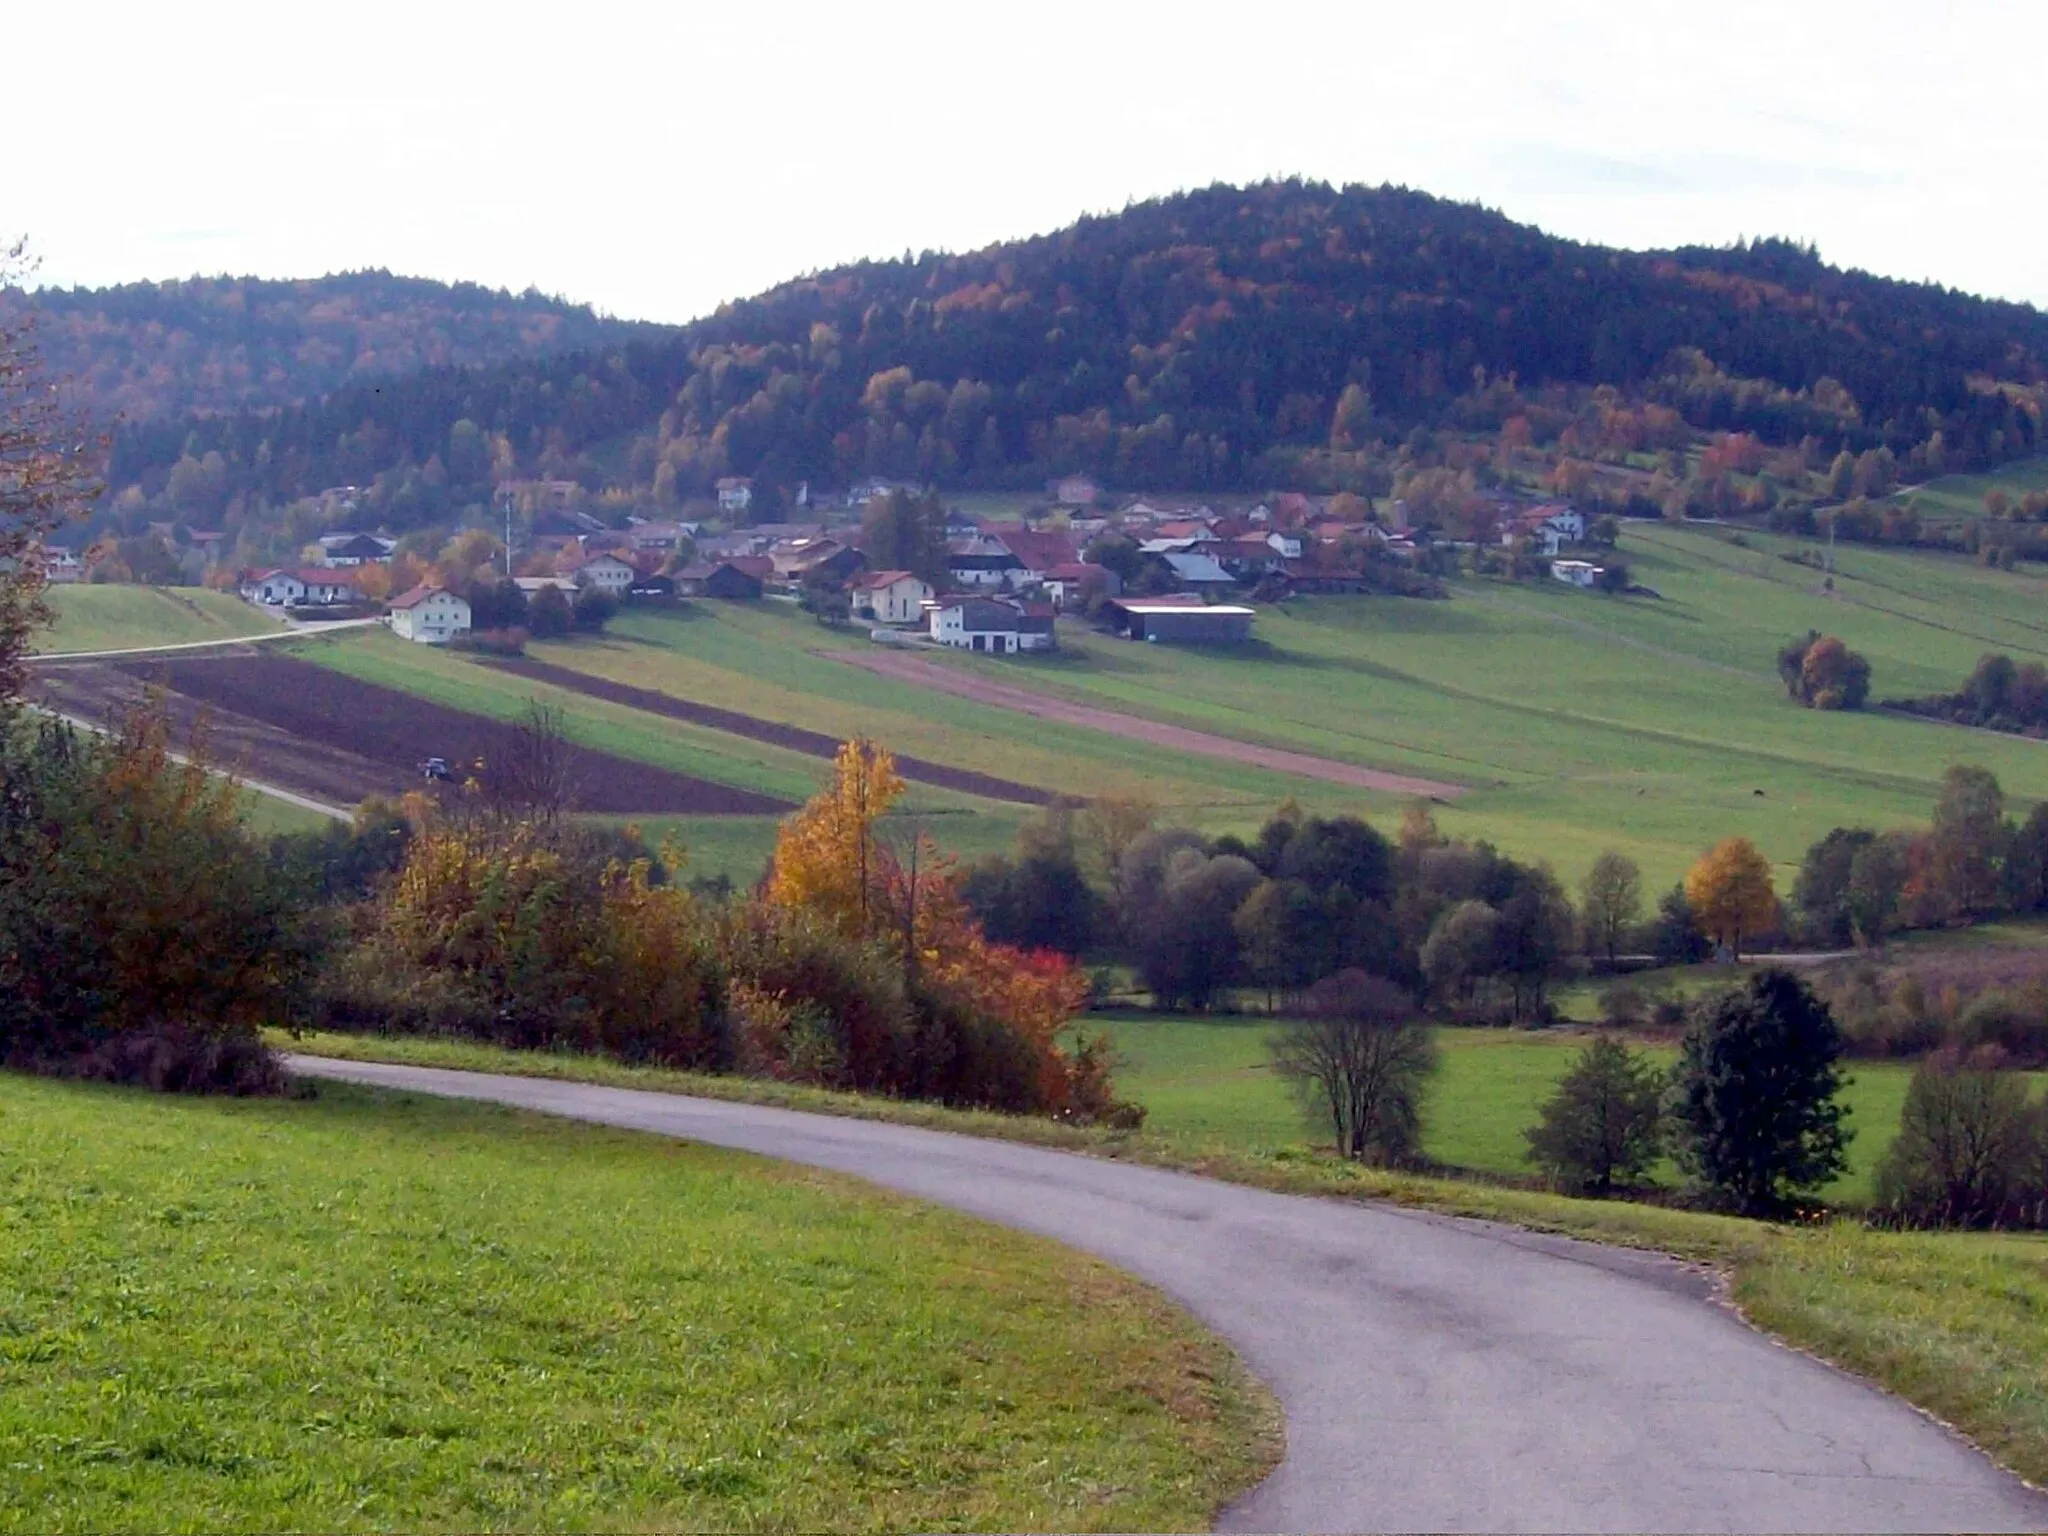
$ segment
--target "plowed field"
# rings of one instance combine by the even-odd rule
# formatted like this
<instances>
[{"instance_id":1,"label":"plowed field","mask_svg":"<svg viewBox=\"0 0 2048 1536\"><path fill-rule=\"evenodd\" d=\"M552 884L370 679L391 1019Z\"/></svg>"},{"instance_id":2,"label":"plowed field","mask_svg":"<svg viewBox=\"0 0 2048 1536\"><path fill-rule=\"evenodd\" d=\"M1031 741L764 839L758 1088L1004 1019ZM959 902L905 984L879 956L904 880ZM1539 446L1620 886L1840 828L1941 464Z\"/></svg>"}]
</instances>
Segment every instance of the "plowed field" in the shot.
<instances>
[{"instance_id":1,"label":"plowed field","mask_svg":"<svg viewBox=\"0 0 2048 1536\"><path fill-rule=\"evenodd\" d=\"M166 689L166 708L181 735L204 713L209 720L214 758L253 779L342 805L419 786L418 764L435 755L457 765L503 757L514 727L284 656L243 654L82 665L52 665L39 670L36 690L49 705L85 719L102 720L153 684ZM761 815L788 811L788 802L578 746L574 758L575 808L588 813L646 815Z\"/></svg>"}]
</instances>

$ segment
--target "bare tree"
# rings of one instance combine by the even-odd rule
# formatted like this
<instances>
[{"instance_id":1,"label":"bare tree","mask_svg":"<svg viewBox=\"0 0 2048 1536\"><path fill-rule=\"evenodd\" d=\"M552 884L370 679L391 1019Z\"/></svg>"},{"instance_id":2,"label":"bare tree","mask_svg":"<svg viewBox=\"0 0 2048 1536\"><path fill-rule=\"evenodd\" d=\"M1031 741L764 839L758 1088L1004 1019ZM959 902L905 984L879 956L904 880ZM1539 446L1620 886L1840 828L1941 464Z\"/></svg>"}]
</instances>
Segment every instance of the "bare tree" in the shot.
<instances>
[{"instance_id":1,"label":"bare tree","mask_svg":"<svg viewBox=\"0 0 2048 1536\"><path fill-rule=\"evenodd\" d=\"M529 699L526 712L510 734L497 763L486 771L482 781L486 802L496 813L523 816L552 827L570 808L580 786L576 769L577 748L568 735L565 713L560 707Z\"/></svg>"},{"instance_id":2,"label":"bare tree","mask_svg":"<svg viewBox=\"0 0 2048 1536\"><path fill-rule=\"evenodd\" d=\"M25 661L33 631L51 619L44 601L43 540L80 512L94 491L91 466L100 445L90 438L82 422L63 410L53 384L42 376L29 319L0 315L0 704L17 697L26 679ZM0 247L0 291L20 281L32 268L21 242Z\"/></svg>"},{"instance_id":3,"label":"bare tree","mask_svg":"<svg viewBox=\"0 0 2048 1536\"><path fill-rule=\"evenodd\" d=\"M1309 993L1308 1017L1285 1026L1270 1042L1274 1067L1296 1084L1311 1112L1328 1119L1340 1153L1350 1158L1392 1165L1412 1160L1420 1148L1421 1093L1438 1060L1435 1042L1404 991L1387 980L1349 969L1319 983Z\"/></svg>"}]
</instances>

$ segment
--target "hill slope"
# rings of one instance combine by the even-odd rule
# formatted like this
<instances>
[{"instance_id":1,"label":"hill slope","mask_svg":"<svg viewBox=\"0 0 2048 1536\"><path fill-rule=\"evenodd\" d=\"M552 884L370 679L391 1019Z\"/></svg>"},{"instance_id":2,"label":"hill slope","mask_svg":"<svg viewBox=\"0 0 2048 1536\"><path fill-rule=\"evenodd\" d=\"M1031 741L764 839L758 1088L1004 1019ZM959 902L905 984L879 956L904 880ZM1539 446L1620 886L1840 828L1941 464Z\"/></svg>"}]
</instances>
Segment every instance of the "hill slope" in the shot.
<instances>
[{"instance_id":1,"label":"hill slope","mask_svg":"<svg viewBox=\"0 0 2048 1536\"><path fill-rule=\"evenodd\" d=\"M1829 268L1812 252L1777 241L1716 251L1634 254L1560 240L1489 211L1412 192L1287 182L1193 192L972 254L865 263L791 282L659 340L478 370L433 369L276 416L145 426L122 436L113 478L158 497L182 454L219 452L221 475L185 479L274 501L384 475L383 499L399 521L425 521L488 496L492 462L634 489L664 504L702 491L718 475L746 472L783 486L883 473L959 486L1022 486L1055 472L1083 469L1125 486L1225 489L1298 481L1374 488L1362 454L1400 444L1418 427L1496 433L1519 419L1542 440L1590 418L1601 449L1671 447L1699 430L1741 430L1823 454L1846 448L1964 469L2034 448L2048 373L2048 317L2033 309Z\"/></svg>"},{"instance_id":2,"label":"hill slope","mask_svg":"<svg viewBox=\"0 0 2048 1536\"><path fill-rule=\"evenodd\" d=\"M164 416L277 408L317 399L347 386L436 366L492 364L611 344L660 328L616 321L532 291L517 295L465 283L453 285L370 270L296 282L222 277L138 283L103 289L0 290L0 324L26 308L35 311L43 360L54 374L74 382L95 414L138 421Z\"/></svg>"}]
</instances>

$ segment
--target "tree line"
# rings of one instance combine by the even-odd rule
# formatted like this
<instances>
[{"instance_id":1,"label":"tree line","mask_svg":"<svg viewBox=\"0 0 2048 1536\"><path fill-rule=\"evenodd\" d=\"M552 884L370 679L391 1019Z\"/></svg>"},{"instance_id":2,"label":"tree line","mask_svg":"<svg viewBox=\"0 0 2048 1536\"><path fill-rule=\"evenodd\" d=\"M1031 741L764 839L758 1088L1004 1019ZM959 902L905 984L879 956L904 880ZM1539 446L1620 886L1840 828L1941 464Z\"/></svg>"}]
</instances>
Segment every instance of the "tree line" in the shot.
<instances>
[{"instance_id":1,"label":"tree line","mask_svg":"<svg viewBox=\"0 0 2048 1536\"><path fill-rule=\"evenodd\" d=\"M444 517L489 493L491 473L540 474L643 489L659 503L704 494L719 476L743 473L781 489L878 475L950 485L1016 489L1073 470L1133 488L1238 489L1284 482L1375 491L1395 448L1411 430L1483 430L1602 453L1621 442L1682 449L1671 434L1730 433L1840 457L1875 490L1882 462L1967 470L2034 450L2048 325L2034 310L1829 268L1810 253L1771 243L1643 256L1558 240L1489 212L1407 191L1288 182L1190 192L977 253L863 263L785 284L663 338L479 369L429 368L284 410L135 423L119 435L112 479L160 506L178 475L211 509L276 507L334 484L365 486L392 527ZM622 465L594 450L629 440ZM1731 469L1702 485L1742 485Z\"/></svg>"}]
</instances>

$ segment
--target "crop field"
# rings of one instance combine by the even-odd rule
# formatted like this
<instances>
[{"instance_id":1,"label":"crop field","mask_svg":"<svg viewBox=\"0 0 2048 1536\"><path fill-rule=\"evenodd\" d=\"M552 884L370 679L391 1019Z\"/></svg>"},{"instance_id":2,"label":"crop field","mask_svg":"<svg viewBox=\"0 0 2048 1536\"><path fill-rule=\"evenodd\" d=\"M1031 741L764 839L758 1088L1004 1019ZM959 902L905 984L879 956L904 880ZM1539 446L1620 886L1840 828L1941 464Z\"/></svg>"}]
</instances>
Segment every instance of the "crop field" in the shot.
<instances>
[{"instance_id":1,"label":"crop field","mask_svg":"<svg viewBox=\"0 0 2048 1536\"><path fill-rule=\"evenodd\" d=\"M395 794L420 785L417 767L423 757L440 755L456 766L491 762L505 749L511 730L497 720L360 680L283 655L172 655L124 662L53 664L40 670L36 692L42 701L88 721L109 717L148 688L160 689L174 731L184 739L203 726L214 761L247 777L347 808L369 796ZM633 814L759 815L789 809L790 802L577 745L570 765L575 805L594 813Z\"/></svg>"},{"instance_id":2,"label":"crop field","mask_svg":"<svg viewBox=\"0 0 2048 1536\"><path fill-rule=\"evenodd\" d=\"M846 1181L717 1150L486 1108L328 1087L313 1101L198 1101L0 1076L0 1464L0 1529L1181 1529L1205 1526L1216 1505L1262 1473L1273 1450L1263 1401L1222 1346L1152 1291L1074 1253Z\"/></svg>"},{"instance_id":3,"label":"crop field","mask_svg":"<svg viewBox=\"0 0 2048 1536\"><path fill-rule=\"evenodd\" d=\"M1328 1142L1328 1129L1309 1120L1291 1086L1270 1069L1267 1044L1276 1025L1266 1019L1196 1019L1132 1013L1089 1016L1081 1022L1084 1034L1100 1027L1118 1051L1117 1090L1147 1107L1146 1129L1160 1135L1251 1150ZM1522 1131L1535 1123L1541 1105L1589 1037L1585 1030L1529 1031L1448 1028L1437 1030L1443 1064L1424 1101L1425 1151L1441 1163L1510 1175L1530 1175ZM1849 1171L1829 1192L1833 1198L1855 1202L1869 1198L1872 1172L1896 1135L1911 1067L1895 1063L1854 1062L1845 1096L1854 1130ZM1662 1042L1647 1047L1661 1063L1676 1060L1676 1047Z\"/></svg>"},{"instance_id":4,"label":"crop field","mask_svg":"<svg viewBox=\"0 0 2048 1536\"><path fill-rule=\"evenodd\" d=\"M57 621L36 635L34 648L42 653L81 652L234 639L281 630L282 625L234 596L200 589L78 584L52 588L47 595Z\"/></svg>"}]
</instances>

